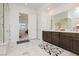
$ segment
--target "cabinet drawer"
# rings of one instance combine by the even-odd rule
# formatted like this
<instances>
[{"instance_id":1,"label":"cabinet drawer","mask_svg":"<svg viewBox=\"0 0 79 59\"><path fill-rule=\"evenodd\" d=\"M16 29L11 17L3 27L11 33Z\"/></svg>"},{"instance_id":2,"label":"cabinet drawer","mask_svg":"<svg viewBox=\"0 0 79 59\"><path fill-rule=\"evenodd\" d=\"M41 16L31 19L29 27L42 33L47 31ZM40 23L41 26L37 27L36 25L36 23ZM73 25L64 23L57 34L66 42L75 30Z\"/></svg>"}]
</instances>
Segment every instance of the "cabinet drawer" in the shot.
<instances>
[{"instance_id":1,"label":"cabinet drawer","mask_svg":"<svg viewBox=\"0 0 79 59\"><path fill-rule=\"evenodd\" d=\"M68 36L72 37L76 34L68 33L61 33L62 36Z\"/></svg>"},{"instance_id":2,"label":"cabinet drawer","mask_svg":"<svg viewBox=\"0 0 79 59\"><path fill-rule=\"evenodd\" d=\"M73 37L71 36L65 36L63 35L59 38L62 39L73 39Z\"/></svg>"}]
</instances>

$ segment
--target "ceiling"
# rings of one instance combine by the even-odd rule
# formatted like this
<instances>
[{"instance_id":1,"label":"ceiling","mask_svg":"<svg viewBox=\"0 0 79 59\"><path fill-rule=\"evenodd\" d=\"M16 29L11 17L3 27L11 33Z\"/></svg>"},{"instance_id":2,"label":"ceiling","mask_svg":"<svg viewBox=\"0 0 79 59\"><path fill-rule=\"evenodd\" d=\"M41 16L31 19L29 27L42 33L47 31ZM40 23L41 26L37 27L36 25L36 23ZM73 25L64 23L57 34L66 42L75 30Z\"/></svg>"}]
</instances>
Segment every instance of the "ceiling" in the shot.
<instances>
[{"instance_id":1,"label":"ceiling","mask_svg":"<svg viewBox=\"0 0 79 59\"><path fill-rule=\"evenodd\" d=\"M29 3L25 4L28 8L37 10L46 5L48 3Z\"/></svg>"},{"instance_id":2,"label":"ceiling","mask_svg":"<svg viewBox=\"0 0 79 59\"><path fill-rule=\"evenodd\" d=\"M56 10L56 9L63 8L64 7L65 8L65 7L69 7L69 8L75 6L76 5L79 6L79 4L76 3L27 3L27 4L25 4L27 7L31 9L34 9L34 10L39 10L39 9L42 9L42 10L48 10L49 7L50 9ZM71 6L69 7L69 6Z\"/></svg>"}]
</instances>

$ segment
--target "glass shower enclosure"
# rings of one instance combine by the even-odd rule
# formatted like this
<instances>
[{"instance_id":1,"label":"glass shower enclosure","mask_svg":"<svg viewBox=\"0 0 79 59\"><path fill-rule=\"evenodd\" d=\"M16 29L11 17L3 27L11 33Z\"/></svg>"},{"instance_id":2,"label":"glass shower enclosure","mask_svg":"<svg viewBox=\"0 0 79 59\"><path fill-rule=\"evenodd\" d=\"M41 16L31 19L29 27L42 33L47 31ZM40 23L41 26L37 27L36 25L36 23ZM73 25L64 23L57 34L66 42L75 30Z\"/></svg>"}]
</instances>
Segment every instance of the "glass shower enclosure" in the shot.
<instances>
[{"instance_id":1,"label":"glass shower enclosure","mask_svg":"<svg viewBox=\"0 0 79 59\"><path fill-rule=\"evenodd\" d=\"M6 3L0 3L0 55L4 55L6 50L7 43L9 40L9 18L8 17L9 15L7 14L9 14L8 10L9 12L8 4ZM5 43L6 43L6 44L5 45Z\"/></svg>"},{"instance_id":2,"label":"glass shower enclosure","mask_svg":"<svg viewBox=\"0 0 79 59\"><path fill-rule=\"evenodd\" d=\"M8 16L10 15L8 15L9 11L8 13L9 10L8 5L7 3L0 3L0 43L3 43L7 41L8 38L9 40L9 20Z\"/></svg>"},{"instance_id":3,"label":"glass shower enclosure","mask_svg":"<svg viewBox=\"0 0 79 59\"><path fill-rule=\"evenodd\" d=\"M3 5L1 2L0 7L0 43L4 42L4 32L3 34L4 30L4 16L3 18L4 15L3 8L4 10Z\"/></svg>"}]
</instances>

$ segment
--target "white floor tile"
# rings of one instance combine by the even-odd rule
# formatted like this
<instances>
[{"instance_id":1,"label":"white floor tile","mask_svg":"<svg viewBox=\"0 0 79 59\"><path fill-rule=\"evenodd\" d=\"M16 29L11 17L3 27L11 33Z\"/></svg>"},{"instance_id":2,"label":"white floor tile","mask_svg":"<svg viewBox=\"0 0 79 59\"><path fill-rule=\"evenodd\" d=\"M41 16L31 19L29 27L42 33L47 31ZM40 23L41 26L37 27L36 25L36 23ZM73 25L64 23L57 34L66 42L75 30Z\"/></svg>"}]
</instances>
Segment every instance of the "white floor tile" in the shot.
<instances>
[{"instance_id":1,"label":"white floor tile","mask_svg":"<svg viewBox=\"0 0 79 59\"><path fill-rule=\"evenodd\" d=\"M30 40L30 42L28 42L16 45L16 46L9 50L8 54L6 55L13 56L50 56L47 52L39 47L39 43L40 44L43 42L40 40ZM75 56L77 55L68 51L63 52L61 55L58 56Z\"/></svg>"}]
</instances>

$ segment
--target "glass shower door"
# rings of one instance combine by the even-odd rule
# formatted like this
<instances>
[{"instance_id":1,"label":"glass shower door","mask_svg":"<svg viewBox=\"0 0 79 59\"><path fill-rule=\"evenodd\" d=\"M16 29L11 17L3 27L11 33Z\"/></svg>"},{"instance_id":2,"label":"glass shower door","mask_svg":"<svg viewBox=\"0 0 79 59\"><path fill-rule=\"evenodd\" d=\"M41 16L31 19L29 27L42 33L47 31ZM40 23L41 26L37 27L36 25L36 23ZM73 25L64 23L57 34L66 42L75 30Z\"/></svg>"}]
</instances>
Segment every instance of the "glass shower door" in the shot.
<instances>
[{"instance_id":1,"label":"glass shower door","mask_svg":"<svg viewBox=\"0 0 79 59\"><path fill-rule=\"evenodd\" d=\"M6 55L9 47L8 48L9 40L9 20L8 15L9 17L9 13L8 10L9 12L8 8L8 4L6 3L0 3L0 55Z\"/></svg>"},{"instance_id":2,"label":"glass shower door","mask_svg":"<svg viewBox=\"0 0 79 59\"><path fill-rule=\"evenodd\" d=\"M3 5L4 4L0 3L0 43L3 43L4 39L3 41Z\"/></svg>"}]
</instances>

